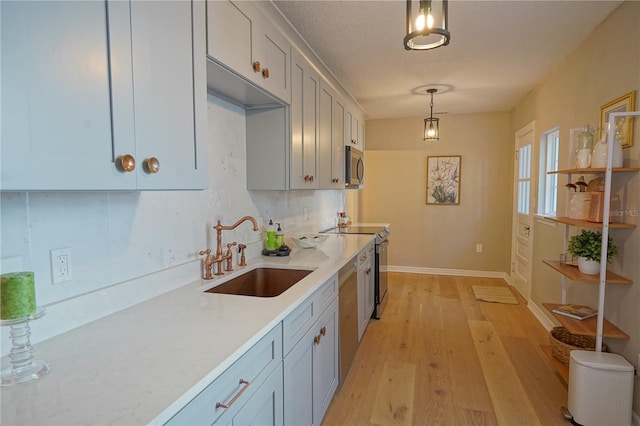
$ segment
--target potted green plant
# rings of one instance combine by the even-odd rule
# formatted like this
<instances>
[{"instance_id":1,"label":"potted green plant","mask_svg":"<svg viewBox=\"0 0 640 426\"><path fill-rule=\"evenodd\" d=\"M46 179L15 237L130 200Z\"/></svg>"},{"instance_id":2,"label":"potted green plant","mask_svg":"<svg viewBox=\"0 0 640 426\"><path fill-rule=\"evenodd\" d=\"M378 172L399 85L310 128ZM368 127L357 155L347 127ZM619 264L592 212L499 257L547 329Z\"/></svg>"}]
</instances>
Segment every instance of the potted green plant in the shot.
<instances>
[{"instance_id":1,"label":"potted green plant","mask_svg":"<svg viewBox=\"0 0 640 426\"><path fill-rule=\"evenodd\" d=\"M581 273L592 275L598 274L600 270L600 263L602 248L602 233L599 231L595 232L584 228L580 233L571 237L568 244L568 250L574 257L578 257L578 267ZM609 235L607 247L607 262L610 262L613 256L617 254L617 247Z\"/></svg>"}]
</instances>

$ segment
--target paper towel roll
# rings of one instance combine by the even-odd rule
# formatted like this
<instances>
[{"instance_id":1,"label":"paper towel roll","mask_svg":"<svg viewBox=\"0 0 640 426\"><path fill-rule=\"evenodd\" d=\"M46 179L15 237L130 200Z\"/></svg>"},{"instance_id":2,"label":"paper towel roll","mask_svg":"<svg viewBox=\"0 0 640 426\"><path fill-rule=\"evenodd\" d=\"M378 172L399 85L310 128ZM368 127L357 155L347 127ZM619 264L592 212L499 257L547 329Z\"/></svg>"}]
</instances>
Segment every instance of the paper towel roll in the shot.
<instances>
[{"instance_id":1,"label":"paper towel roll","mask_svg":"<svg viewBox=\"0 0 640 426\"><path fill-rule=\"evenodd\" d=\"M14 272L1 275L0 298L0 319L7 320L23 318L36 313L36 308L34 278L34 272Z\"/></svg>"}]
</instances>

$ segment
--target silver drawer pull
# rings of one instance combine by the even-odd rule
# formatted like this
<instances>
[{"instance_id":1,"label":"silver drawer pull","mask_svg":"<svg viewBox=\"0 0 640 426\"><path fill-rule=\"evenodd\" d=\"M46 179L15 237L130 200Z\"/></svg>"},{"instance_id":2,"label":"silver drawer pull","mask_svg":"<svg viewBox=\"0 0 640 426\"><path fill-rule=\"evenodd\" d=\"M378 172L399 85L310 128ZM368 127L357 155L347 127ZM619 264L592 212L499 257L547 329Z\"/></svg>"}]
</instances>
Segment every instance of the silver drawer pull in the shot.
<instances>
[{"instance_id":1,"label":"silver drawer pull","mask_svg":"<svg viewBox=\"0 0 640 426\"><path fill-rule=\"evenodd\" d=\"M245 379L240 379L239 383L240 385L244 385L236 395L226 404L220 403L222 402L217 402L215 407L218 408L226 408L224 409L231 407L235 402L242 394L248 387L250 384L250 382L243 380Z\"/></svg>"}]
</instances>

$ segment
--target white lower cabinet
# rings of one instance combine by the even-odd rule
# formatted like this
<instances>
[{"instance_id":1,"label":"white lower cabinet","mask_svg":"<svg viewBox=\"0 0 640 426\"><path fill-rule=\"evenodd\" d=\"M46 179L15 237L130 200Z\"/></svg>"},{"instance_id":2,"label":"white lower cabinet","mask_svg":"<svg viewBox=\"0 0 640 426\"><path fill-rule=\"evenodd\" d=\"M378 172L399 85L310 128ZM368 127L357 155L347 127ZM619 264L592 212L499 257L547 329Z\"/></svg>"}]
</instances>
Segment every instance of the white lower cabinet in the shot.
<instances>
[{"instance_id":1,"label":"white lower cabinet","mask_svg":"<svg viewBox=\"0 0 640 426\"><path fill-rule=\"evenodd\" d=\"M170 425L183 425L240 424L243 418L256 419L256 423L262 424L260 419L282 417L282 404L275 404L269 414L269 409L264 405L269 401L275 402L282 401L282 327L280 323L210 384L165 424Z\"/></svg>"},{"instance_id":2,"label":"white lower cabinet","mask_svg":"<svg viewBox=\"0 0 640 426\"><path fill-rule=\"evenodd\" d=\"M338 332L338 301L335 297L332 303L284 359L284 424L299 425L319 425L328 407L337 388L339 379Z\"/></svg>"},{"instance_id":3,"label":"white lower cabinet","mask_svg":"<svg viewBox=\"0 0 640 426\"><path fill-rule=\"evenodd\" d=\"M169 420L165 425L248 425L252 424L267 425L320 425L339 383L339 367L338 336L339 330L338 307L338 276L334 275L258 342Z\"/></svg>"},{"instance_id":4,"label":"white lower cabinet","mask_svg":"<svg viewBox=\"0 0 640 426\"><path fill-rule=\"evenodd\" d=\"M280 363L263 384L258 389L244 406L233 419L232 424L239 426L251 425L274 426L283 425L283 373L282 364Z\"/></svg>"}]
</instances>

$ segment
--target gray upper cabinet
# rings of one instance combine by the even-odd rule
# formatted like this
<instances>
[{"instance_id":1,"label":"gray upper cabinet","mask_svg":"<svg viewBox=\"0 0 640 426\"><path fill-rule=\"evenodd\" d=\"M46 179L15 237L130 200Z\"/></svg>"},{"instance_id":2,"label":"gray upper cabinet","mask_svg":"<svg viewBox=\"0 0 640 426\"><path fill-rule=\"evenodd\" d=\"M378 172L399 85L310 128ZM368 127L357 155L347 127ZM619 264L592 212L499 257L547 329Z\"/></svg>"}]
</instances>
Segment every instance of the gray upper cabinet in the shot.
<instances>
[{"instance_id":1,"label":"gray upper cabinet","mask_svg":"<svg viewBox=\"0 0 640 426\"><path fill-rule=\"evenodd\" d=\"M319 110L319 168L318 175L319 185L321 189L343 189L345 184L344 177L345 170L344 155L345 115L346 112L344 100L322 79L320 87Z\"/></svg>"},{"instance_id":2,"label":"gray upper cabinet","mask_svg":"<svg viewBox=\"0 0 640 426\"><path fill-rule=\"evenodd\" d=\"M207 53L210 59L224 66L231 71L236 73L288 104L290 100L290 59L291 45L276 27L270 24L250 2L234 2L227 0L209 0L207 4Z\"/></svg>"},{"instance_id":3,"label":"gray upper cabinet","mask_svg":"<svg viewBox=\"0 0 640 426\"><path fill-rule=\"evenodd\" d=\"M318 167L317 163L319 146L318 135L318 117L320 85L320 77L307 60L294 49L292 57L292 90L291 113L291 162L290 189L319 189L319 180L317 175Z\"/></svg>"},{"instance_id":4,"label":"gray upper cabinet","mask_svg":"<svg viewBox=\"0 0 640 426\"><path fill-rule=\"evenodd\" d=\"M206 103L204 2L85 2L43 1L39 2L1 2L2 28L2 190L128 190L151 189L200 189L206 187Z\"/></svg>"}]
</instances>

